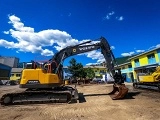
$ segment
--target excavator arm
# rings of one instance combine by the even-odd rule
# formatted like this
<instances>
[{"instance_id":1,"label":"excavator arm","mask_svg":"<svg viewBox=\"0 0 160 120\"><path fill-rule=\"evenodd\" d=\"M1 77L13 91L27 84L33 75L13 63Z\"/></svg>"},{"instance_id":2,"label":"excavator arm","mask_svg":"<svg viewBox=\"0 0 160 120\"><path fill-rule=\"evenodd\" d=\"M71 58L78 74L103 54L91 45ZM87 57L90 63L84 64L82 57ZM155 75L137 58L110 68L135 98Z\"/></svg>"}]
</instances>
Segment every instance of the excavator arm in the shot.
<instances>
[{"instance_id":1,"label":"excavator arm","mask_svg":"<svg viewBox=\"0 0 160 120\"><path fill-rule=\"evenodd\" d=\"M58 65L54 65L54 67L51 67L54 69L54 73L58 74L57 73L58 70L59 79L62 75L63 77L62 66L63 68L62 64L65 58L66 59L68 57L79 54L95 50L101 49L101 53L102 53L105 59L107 71L109 72L114 79L113 91L108 94L110 94L112 99L119 99L124 97L128 92L128 88L124 86L126 85L124 83L125 77L123 77L119 68L118 67L116 60L109 44L107 40L103 37L102 37L98 39L99 41L100 42L94 43L92 45L91 41L89 41L73 46L69 46L63 49L53 56L53 58L49 61L53 61ZM115 94L118 90L118 94L115 95ZM91 44L86 44L89 43ZM116 71L115 69L116 66Z\"/></svg>"},{"instance_id":2,"label":"excavator arm","mask_svg":"<svg viewBox=\"0 0 160 120\"><path fill-rule=\"evenodd\" d=\"M110 46L106 39L103 37L102 37L98 39L100 41L96 43L90 43L93 41L89 41L73 46L69 46L63 49L54 55L50 61L54 61L54 63L52 64L56 63L58 65L52 65L54 66L51 68L55 69L53 71L53 73L57 73L58 70L65 59L71 56L84 53L89 52L95 50L101 49L101 53L102 53L105 59L107 69L109 70L112 75L112 77L115 73L115 71L114 66L117 65L116 61ZM88 43L90 44L87 44Z\"/></svg>"}]
</instances>

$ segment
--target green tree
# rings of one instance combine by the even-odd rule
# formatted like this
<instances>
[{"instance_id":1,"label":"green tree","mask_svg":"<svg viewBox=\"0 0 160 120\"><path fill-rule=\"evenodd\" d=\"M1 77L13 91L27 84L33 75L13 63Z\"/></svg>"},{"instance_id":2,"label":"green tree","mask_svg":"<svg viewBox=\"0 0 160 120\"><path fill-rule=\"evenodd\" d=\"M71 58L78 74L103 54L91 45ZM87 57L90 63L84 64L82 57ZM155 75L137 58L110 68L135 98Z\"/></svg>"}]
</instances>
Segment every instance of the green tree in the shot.
<instances>
[{"instance_id":1,"label":"green tree","mask_svg":"<svg viewBox=\"0 0 160 120\"><path fill-rule=\"evenodd\" d=\"M83 73L83 65L81 63L77 63L76 59L73 58L69 61L70 65L68 67L69 70L72 75L73 78L80 77L84 76L82 75Z\"/></svg>"},{"instance_id":2,"label":"green tree","mask_svg":"<svg viewBox=\"0 0 160 120\"><path fill-rule=\"evenodd\" d=\"M77 63L76 59L72 58L69 62L70 65L68 67L69 70L72 75L73 78L76 78L77 77L81 79L82 78L87 78L92 79L96 76L95 75L94 71L90 68L85 68L84 70L82 63Z\"/></svg>"},{"instance_id":3,"label":"green tree","mask_svg":"<svg viewBox=\"0 0 160 120\"><path fill-rule=\"evenodd\" d=\"M94 71L90 68L85 68L86 77L90 79L92 79L96 76L95 75Z\"/></svg>"}]
</instances>

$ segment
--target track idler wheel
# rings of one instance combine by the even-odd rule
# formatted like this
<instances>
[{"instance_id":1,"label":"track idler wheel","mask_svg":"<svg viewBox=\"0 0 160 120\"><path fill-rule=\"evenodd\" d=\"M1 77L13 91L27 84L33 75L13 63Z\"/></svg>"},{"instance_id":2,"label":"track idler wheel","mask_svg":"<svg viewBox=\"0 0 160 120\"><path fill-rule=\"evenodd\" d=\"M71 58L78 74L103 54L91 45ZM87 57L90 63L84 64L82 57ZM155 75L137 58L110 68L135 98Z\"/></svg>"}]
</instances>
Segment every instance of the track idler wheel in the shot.
<instances>
[{"instance_id":1,"label":"track idler wheel","mask_svg":"<svg viewBox=\"0 0 160 120\"><path fill-rule=\"evenodd\" d=\"M137 83L133 83L133 86L136 90L138 88L138 84Z\"/></svg>"},{"instance_id":2,"label":"track idler wheel","mask_svg":"<svg viewBox=\"0 0 160 120\"><path fill-rule=\"evenodd\" d=\"M128 88L124 85L126 84L114 84L113 87L113 91L109 93L110 97L114 100L120 99L124 98L124 97L128 92Z\"/></svg>"},{"instance_id":3,"label":"track idler wheel","mask_svg":"<svg viewBox=\"0 0 160 120\"><path fill-rule=\"evenodd\" d=\"M4 95L4 97L3 95L0 101L2 106L3 105L8 105L12 104L12 96L8 95Z\"/></svg>"}]
</instances>

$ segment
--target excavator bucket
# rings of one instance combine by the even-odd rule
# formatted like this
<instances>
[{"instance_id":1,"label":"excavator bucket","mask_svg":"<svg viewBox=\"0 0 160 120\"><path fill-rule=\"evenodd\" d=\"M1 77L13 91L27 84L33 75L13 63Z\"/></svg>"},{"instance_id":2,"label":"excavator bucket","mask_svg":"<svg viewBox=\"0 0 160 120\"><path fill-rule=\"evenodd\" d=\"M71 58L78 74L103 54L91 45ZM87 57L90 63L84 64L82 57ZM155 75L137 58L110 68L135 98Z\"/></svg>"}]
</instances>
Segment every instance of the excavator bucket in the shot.
<instances>
[{"instance_id":1,"label":"excavator bucket","mask_svg":"<svg viewBox=\"0 0 160 120\"><path fill-rule=\"evenodd\" d=\"M124 98L127 93L128 93L128 88L124 85L126 84L114 84L113 87L113 91L109 93L110 97L114 100L116 100Z\"/></svg>"}]
</instances>

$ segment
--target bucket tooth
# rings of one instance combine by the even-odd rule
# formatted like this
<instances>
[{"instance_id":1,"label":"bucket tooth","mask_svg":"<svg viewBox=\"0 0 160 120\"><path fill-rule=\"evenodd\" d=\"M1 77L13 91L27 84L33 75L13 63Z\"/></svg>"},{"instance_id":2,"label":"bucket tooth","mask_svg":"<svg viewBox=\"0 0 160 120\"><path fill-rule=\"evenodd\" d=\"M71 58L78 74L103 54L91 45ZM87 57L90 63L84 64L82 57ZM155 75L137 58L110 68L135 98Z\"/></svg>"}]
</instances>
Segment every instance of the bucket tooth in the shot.
<instances>
[{"instance_id":1,"label":"bucket tooth","mask_svg":"<svg viewBox=\"0 0 160 120\"><path fill-rule=\"evenodd\" d=\"M114 84L113 87L113 91L108 94L109 96L110 94L110 97L114 100L120 99L124 98L127 93L128 93L128 88L124 85L126 84Z\"/></svg>"}]
</instances>

